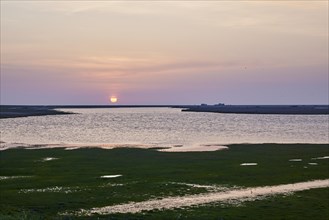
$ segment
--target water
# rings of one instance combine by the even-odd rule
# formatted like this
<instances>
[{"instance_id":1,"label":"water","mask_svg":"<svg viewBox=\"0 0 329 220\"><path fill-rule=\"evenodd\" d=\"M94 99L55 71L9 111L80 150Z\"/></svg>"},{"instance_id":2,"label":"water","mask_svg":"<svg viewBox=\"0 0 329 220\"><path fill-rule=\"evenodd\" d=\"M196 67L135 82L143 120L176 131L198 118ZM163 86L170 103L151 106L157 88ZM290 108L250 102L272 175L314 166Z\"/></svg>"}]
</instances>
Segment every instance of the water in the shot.
<instances>
[{"instance_id":1,"label":"water","mask_svg":"<svg viewBox=\"0 0 329 220\"><path fill-rule=\"evenodd\" d=\"M163 146L183 145L184 146L192 145L248 143L329 143L329 119L327 115L263 115L229 114L182 112L178 109L162 108L122 108L118 109L62 109L66 111L75 112L80 114L5 119L1 119L1 141L8 143L43 144L141 144Z\"/></svg>"}]
</instances>

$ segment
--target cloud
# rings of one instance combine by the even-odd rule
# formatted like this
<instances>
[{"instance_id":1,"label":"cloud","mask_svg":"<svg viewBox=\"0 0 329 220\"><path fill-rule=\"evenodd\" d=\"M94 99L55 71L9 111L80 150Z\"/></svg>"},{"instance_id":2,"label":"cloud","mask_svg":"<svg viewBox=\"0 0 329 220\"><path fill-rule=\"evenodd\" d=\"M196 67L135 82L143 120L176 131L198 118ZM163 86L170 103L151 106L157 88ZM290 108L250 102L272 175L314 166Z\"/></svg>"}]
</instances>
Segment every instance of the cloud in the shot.
<instances>
[{"instance_id":1,"label":"cloud","mask_svg":"<svg viewBox=\"0 0 329 220\"><path fill-rule=\"evenodd\" d=\"M141 77L156 77L160 75L169 76L167 77L183 74L183 75L195 73L195 72L199 73L212 71L216 71L229 68L240 68L247 65L246 62L233 61L219 61L185 60L171 60L165 59L163 60L155 59L124 57L83 57L78 59L44 59L30 60L6 62L3 63L4 74L11 69L25 69L34 70L39 73L43 71L52 70L53 73L57 71L57 75L71 75L75 77L86 78L95 78L95 80L106 79L112 80L112 79Z\"/></svg>"}]
</instances>

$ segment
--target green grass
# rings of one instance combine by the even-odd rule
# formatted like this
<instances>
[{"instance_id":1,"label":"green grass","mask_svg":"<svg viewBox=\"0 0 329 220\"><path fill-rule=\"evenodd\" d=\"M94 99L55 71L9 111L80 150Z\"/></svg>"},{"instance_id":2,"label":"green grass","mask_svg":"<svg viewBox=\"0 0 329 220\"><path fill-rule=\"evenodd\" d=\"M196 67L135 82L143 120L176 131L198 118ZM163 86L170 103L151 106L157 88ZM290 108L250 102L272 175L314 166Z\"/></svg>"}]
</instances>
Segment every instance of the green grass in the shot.
<instances>
[{"instance_id":1,"label":"green grass","mask_svg":"<svg viewBox=\"0 0 329 220\"><path fill-rule=\"evenodd\" d=\"M0 219L90 219L90 217L58 216L58 212L72 211L123 203L131 201L143 201L148 199L191 194L204 193L207 189L190 187L176 183L192 183L199 184L248 187L283 184L318 179L324 179L329 178L329 160L311 160L311 158L329 155L329 145L302 145L260 144L258 145L231 145L228 150L212 152L170 153L160 152L153 150L120 148L111 150L97 149L81 149L70 151L62 149L45 149L35 150L13 149L0 152L0 176L31 176L26 178L0 180ZM114 214L106 216L97 216L93 218L108 219L311 219L325 219L329 217L329 188L299 192L285 197L281 196L270 197L262 201L245 202L239 207L219 203L182 209L144 212L140 214ZM39 192L21 193L28 189L43 189L57 186L66 187L76 191L71 193L57 192ZM103 180L100 175L122 174L122 177ZM259 166L251 166L241 167L240 164L245 162L256 162ZM59 160L41 162L44 157L55 157ZM301 158L303 162L289 162L295 158ZM308 162L317 162L318 166L309 166Z\"/></svg>"}]
</instances>

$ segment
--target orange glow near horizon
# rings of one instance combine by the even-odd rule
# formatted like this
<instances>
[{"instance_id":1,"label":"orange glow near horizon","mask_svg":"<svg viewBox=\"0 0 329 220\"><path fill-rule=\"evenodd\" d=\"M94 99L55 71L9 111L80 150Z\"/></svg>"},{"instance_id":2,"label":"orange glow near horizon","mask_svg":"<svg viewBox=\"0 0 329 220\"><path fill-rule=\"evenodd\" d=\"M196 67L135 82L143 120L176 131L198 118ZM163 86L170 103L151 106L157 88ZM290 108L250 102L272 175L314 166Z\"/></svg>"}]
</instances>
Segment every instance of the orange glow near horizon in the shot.
<instances>
[{"instance_id":1,"label":"orange glow near horizon","mask_svg":"<svg viewBox=\"0 0 329 220\"><path fill-rule=\"evenodd\" d=\"M118 100L118 98L114 96L113 97L112 95L110 99L111 103L116 103Z\"/></svg>"}]
</instances>

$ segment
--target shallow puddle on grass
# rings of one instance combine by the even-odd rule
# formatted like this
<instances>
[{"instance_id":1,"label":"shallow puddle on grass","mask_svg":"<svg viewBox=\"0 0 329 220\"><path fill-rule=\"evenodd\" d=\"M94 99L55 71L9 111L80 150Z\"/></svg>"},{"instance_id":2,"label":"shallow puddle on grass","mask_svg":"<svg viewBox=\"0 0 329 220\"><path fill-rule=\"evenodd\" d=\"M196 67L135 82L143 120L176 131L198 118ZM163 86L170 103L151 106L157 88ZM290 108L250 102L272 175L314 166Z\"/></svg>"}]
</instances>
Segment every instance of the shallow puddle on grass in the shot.
<instances>
[{"instance_id":1,"label":"shallow puddle on grass","mask_svg":"<svg viewBox=\"0 0 329 220\"><path fill-rule=\"evenodd\" d=\"M208 144L209 145L201 145L197 144L195 145L186 146L180 145L175 145L171 147L163 149L159 149L158 151L165 152L203 152L212 151L225 150L229 148L227 146L217 145L216 144L212 145Z\"/></svg>"},{"instance_id":2,"label":"shallow puddle on grass","mask_svg":"<svg viewBox=\"0 0 329 220\"><path fill-rule=\"evenodd\" d=\"M15 179L26 178L30 178L33 176L0 176L0 180Z\"/></svg>"},{"instance_id":3,"label":"shallow puddle on grass","mask_svg":"<svg viewBox=\"0 0 329 220\"><path fill-rule=\"evenodd\" d=\"M64 194L73 193L78 191L81 189L78 187L70 187L54 186L56 187L52 187L37 189L23 189L18 192L21 193L43 193L47 192L60 193L66 193Z\"/></svg>"},{"instance_id":4,"label":"shallow puddle on grass","mask_svg":"<svg viewBox=\"0 0 329 220\"><path fill-rule=\"evenodd\" d=\"M314 166L318 165L318 163L307 163L310 165Z\"/></svg>"},{"instance_id":5,"label":"shallow puddle on grass","mask_svg":"<svg viewBox=\"0 0 329 220\"><path fill-rule=\"evenodd\" d=\"M322 157L312 158L312 160L318 160L329 159L329 156L324 156Z\"/></svg>"},{"instance_id":6,"label":"shallow puddle on grass","mask_svg":"<svg viewBox=\"0 0 329 220\"><path fill-rule=\"evenodd\" d=\"M99 177L102 179L115 178L123 176L120 174L116 175L105 175Z\"/></svg>"},{"instance_id":7,"label":"shallow puddle on grass","mask_svg":"<svg viewBox=\"0 0 329 220\"><path fill-rule=\"evenodd\" d=\"M303 160L301 159L291 159L288 161L293 162L301 162Z\"/></svg>"},{"instance_id":8,"label":"shallow puddle on grass","mask_svg":"<svg viewBox=\"0 0 329 220\"><path fill-rule=\"evenodd\" d=\"M43 162L55 160L58 160L60 158L49 157L44 158L42 160Z\"/></svg>"},{"instance_id":9,"label":"shallow puddle on grass","mask_svg":"<svg viewBox=\"0 0 329 220\"><path fill-rule=\"evenodd\" d=\"M120 187L125 185L126 184L118 183L108 183L106 184L98 186L101 188L110 187L116 187L120 186Z\"/></svg>"},{"instance_id":10,"label":"shallow puddle on grass","mask_svg":"<svg viewBox=\"0 0 329 220\"><path fill-rule=\"evenodd\" d=\"M244 163L240 164L240 166L256 166L259 164L257 163Z\"/></svg>"},{"instance_id":11,"label":"shallow puddle on grass","mask_svg":"<svg viewBox=\"0 0 329 220\"><path fill-rule=\"evenodd\" d=\"M196 188L200 188L213 189L217 188L216 186L208 185L204 185L196 184L188 183L174 182L170 182L170 184L184 185L187 186Z\"/></svg>"},{"instance_id":12,"label":"shallow puddle on grass","mask_svg":"<svg viewBox=\"0 0 329 220\"><path fill-rule=\"evenodd\" d=\"M329 187L329 178L324 180L319 180L289 184L278 185L274 186L257 187L241 189L235 189L222 192L215 192L184 196L173 197L169 197L161 199L150 200L141 202L132 202L124 204L94 208L87 210L82 209L74 214L81 216L90 216L96 214L104 215L114 213L136 213L144 211L179 208L216 202L230 203L231 204L235 202L250 201L261 199L268 196L279 194L285 194L317 188L324 188ZM71 213L61 213L67 215Z\"/></svg>"},{"instance_id":13,"label":"shallow puddle on grass","mask_svg":"<svg viewBox=\"0 0 329 220\"><path fill-rule=\"evenodd\" d=\"M235 187L231 187L229 188L224 186L218 185L205 185L189 183L179 182L169 182L169 184L178 185L179 185L195 188L202 188L207 190L208 191L215 191L220 192L218 191L223 191L234 188ZM187 189L188 191L190 190L188 189ZM167 183L166 185L168 185Z\"/></svg>"}]
</instances>

